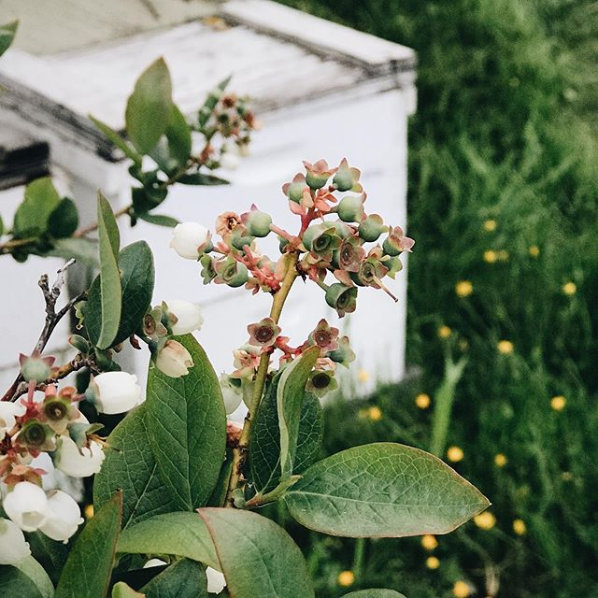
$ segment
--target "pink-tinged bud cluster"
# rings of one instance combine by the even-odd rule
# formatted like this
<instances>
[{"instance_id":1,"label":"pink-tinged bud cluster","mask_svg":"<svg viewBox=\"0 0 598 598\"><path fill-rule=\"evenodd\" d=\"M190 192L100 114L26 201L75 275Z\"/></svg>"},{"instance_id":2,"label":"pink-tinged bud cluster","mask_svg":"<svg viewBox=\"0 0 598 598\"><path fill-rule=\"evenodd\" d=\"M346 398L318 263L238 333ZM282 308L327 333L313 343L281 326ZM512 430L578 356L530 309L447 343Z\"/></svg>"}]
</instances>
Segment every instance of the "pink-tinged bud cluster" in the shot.
<instances>
[{"instance_id":1,"label":"pink-tinged bud cluster","mask_svg":"<svg viewBox=\"0 0 598 598\"><path fill-rule=\"evenodd\" d=\"M385 224L380 214L366 214L366 195L360 182L360 171L343 159L338 167L332 167L323 159L314 163L304 162L305 171L297 174L281 188L287 198L290 210L300 218L299 230L293 234L277 226L270 216L253 205L249 212L241 215L226 211L217 218L215 229L221 240L206 250L200 258L204 283L225 284L232 287L244 286L254 293L262 291L274 294L280 290L287 262L286 257L289 253L297 255L297 271L305 279L310 279L324 290L326 303L335 309L339 317L356 310L358 287L382 289L396 301L395 297L382 280L386 277L392 278L403 268L398 255L412 250L415 241L405 235L402 227ZM281 256L275 261L259 253L255 240L267 236L271 231L279 237Z\"/></svg>"},{"instance_id":2,"label":"pink-tinged bud cluster","mask_svg":"<svg viewBox=\"0 0 598 598\"><path fill-rule=\"evenodd\" d=\"M15 541L14 547L0 550L0 564L16 564L30 553L18 529L29 532L38 530L55 540L67 542L83 521L77 502L61 491L46 492L43 488L42 480L47 471L36 467L36 459L44 453L48 454L53 468L73 477L88 477L98 472L104 459L103 444L96 433L103 426L90 423L78 410L78 403L89 396L78 394L74 387L58 388L53 384L46 385L42 396L36 383L44 373L38 376L27 370L31 367L31 361L22 366L30 379L28 394L14 402L0 402L0 484L3 488L2 508L9 519L0 519L0 544L10 537ZM96 377L89 390L98 409L111 413L123 412L138 402L140 390L135 383L135 377L123 372L107 372ZM40 356L33 356L39 363L46 365Z\"/></svg>"}]
</instances>

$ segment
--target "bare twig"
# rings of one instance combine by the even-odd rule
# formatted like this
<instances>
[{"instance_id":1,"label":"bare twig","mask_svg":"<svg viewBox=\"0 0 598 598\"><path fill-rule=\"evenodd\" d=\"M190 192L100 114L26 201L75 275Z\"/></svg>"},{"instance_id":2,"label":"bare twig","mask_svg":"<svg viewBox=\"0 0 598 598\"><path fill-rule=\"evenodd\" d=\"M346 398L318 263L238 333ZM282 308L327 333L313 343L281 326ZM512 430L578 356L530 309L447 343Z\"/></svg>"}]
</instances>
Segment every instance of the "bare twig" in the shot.
<instances>
[{"instance_id":1,"label":"bare twig","mask_svg":"<svg viewBox=\"0 0 598 598\"><path fill-rule=\"evenodd\" d=\"M64 282L64 275L68 268L74 264L75 260L71 259L61 268L57 272L57 276L56 280L52 286L50 286L47 273L41 276L38 284L42 291L46 305L46 317L44 325L33 351L41 353L45 348L54 330L63 317L67 315L74 305L79 301L86 297L87 290L81 293L66 303L57 313L56 308L56 303L61 293ZM4 395L1 400L4 401L14 400L16 397L23 379L20 373Z\"/></svg>"}]
</instances>

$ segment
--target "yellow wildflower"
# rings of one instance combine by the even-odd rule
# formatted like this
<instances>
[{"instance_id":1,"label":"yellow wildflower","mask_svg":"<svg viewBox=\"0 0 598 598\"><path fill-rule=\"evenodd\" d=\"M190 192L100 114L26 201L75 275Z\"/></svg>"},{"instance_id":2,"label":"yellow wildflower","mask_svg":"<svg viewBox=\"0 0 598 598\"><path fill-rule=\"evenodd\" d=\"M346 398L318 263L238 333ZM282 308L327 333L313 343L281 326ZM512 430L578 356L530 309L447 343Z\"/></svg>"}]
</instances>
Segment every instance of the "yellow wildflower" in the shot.
<instances>
[{"instance_id":1,"label":"yellow wildflower","mask_svg":"<svg viewBox=\"0 0 598 598\"><path fill-rule=\"evenodd\" d=\"M571 296L575 294L577 290L576 284L575 283L570 281L563 285L562 290L565 295Z\"/></svg>"},{"instance_id":2,"label":"yellow wildflower","mask_svg":"<svg viewBox=\"0 0 598 598\"><path fill-rule=\"evenodd\" d=\"M452 332L451 328L445 325L442 325L438 330L438 336L443 339L447 339L451 336Z\"/></svg>"},{"instance_id":3,"label":"yellow wildflower","mask_svg":"<svg viewBox=\"0 0 598 598\"><path fill-rule=\"evenodd\" d=\"M566 404L566 399L564 396L560 395L556 396L551 399L551 408L554 410L558 412L562 411L565 408Z\"/></svg>"},{"instance_id":4,"label":"yellow wildflower","mask_svg":"<svg viewBox=\"0 0 598 598\"><path fill-rule=\"evenodd\" d=\"M457 581L453 587L453 593L456 598L468 598L471 594L471 590L470 585L463 581Z\"/></svg>"},{"instance_id":5,"label":"yellow wildflower","mask_svg":"<svg viewBox=\"0 0 598 598\"><path fill-rule=\"evenodd\" d=\"M377 406L373 406L368 409L368 415L371 421L377 421L381 420L383 413L382 415L382 410Z\"/></svg>"},{"instance_id":6,"label":"yellow wildflower","mask_svg":"<svg viewBox=\"0 0 598 598\"><path fill-rule=\"evenodd\" d=\"M524 521L520 519L517 519L513 521L513 531L518 535L523 535L526 533L527 529L526 525Z\"/></svg>"},{"instance_id":7,"label":"yellow wildflower","mask_svg":"<svg viewBox=\"0 0 598 598\"><path fill-rule=\"evenodd\" d=\"M438 569L440 565L440 562L438 558L434 556L431 556L426 559L426 565L428 569L434 570Z\"/></svg>"},{"instance_id":8,"label":"yellow wildflower","mask_svg":"<svg viewBox=\"0 0 598 598\"><path fill-rule=\"evenodd\" d=\"M355 576L353 572L349 570L346 570L341 572L338 576L337 581L340 586L345 587L352 586L355 581Z\"/></svg>"},{"instance_id":9,"label":"yellow wildflower","mask_svg":"<svg viewBox=\"0 0 598 598\"><path fill-rule=\"evenodd\" d=\"M494 462L496 466L500 468L504 467L507 463L508 461L507 457L503 454L499 453L495 455Z\"/></svg>"},{"instance_id":10,"label":"yellow wildflower","mask_svg":"<svg viewBox=\"0 0 598 598\"><path fill-rule=\"evenodd\" d=\"M489 219L485 221L483 226L485 231L490 232L491 232L495 231L497 227L497 222L493 219Z\"/></svg>"},{"instance_id":11,"label":"yellow wildflower","mask_svg":"<svg viewBox=\"0 0 598 598\"><path fill-rule=\"evenodd\" d=\"M540 252L540 250L538 246L536 245L532 245L534 246L530 246L529 251L529 255L532 257L536 258L539 256Z\"/></svg>"},{"instance_id":12,"label":"yellow wildflower","mask_svg":"<svg viewBox=\"0 0 598 598\"><path fill-rule=\"evenodd\" d=\"M455 291L458 296L462 298L469 296L473 293L473 285L469 280L464 280L457 283L455 287Z\"/></svg>"},{"instance_id":13,"label":"yellow wildflower","mask_svg":"<svg viewBox=\"0 0 598 598\"><path fill-rule=\"evenodd\" d=\"M497 253L493 250L486 250L484 253L483 258L486 263L494 263L496 262L498 258Z\"/></svg>"},{"instance_id":14,"label":"yellow wildflower","mask_svg":"<svg viewBox=\"0 0 598 598\"><path fill-rule=\"evenodd\" d=\"M421 393L416 396L415 401L416 406L421 409L426 409L430 406L431 402L431 399L429 395L424 393Z\"/></svg>"},{"instance_id":15,"label":"yellow wildflower","mask_svg":"<svg viewBox=\"0 0 598 598\"><path fill-rule=\"evenodd\" d=\"M93 504L89 504L85 506L84 511L84 515L86 519L90 519L93 518L94 514L94 508Z\"/></svg>"},{"instance_id":16,"label":"yellow wildflower","mask_svg":"<svg viewBox=\"0 0 598 598\"><path fill-rule=\"evenodd\" d=\"M490 511L486 511L474 517L474 523L481 529L485 530L489 530L493 528L496 523L496 518Z\"/></svg>"},{"instance_id":17,"label":"yellow wildflower","mask_svg":"<svg viewBox=\"0 0 598 598\"><path fill-rule=\"evenodd\" d=\"M434 535L426 534L421 539L421 543L424 549L429 551L433 551L438 545L438 541Z\"/></svg>"},{"instance_id":18,"label":"yellow wildflower","mask_svg":"<svg viewBox=\"0 0 598 598\"><path fill-rule=\"evenodd\" d=\"M364 369L360 369L358 373L358 381L361 383L365 383L369 381L371 377L368 371Z\"/></svg>"},{"instance_id":19,"label":"yellow wildflower","mask_svg":"<svg viewBox=\"0 0 598 598\"><path fill-rule=\"evenodd\" d=\"M514 346L512 342L507 340L502 340L498 342L497 347L499 352L504 355L510 354L514 351Z\"/></svg>"},{"instance_id":20,"label":"yellow wildflower","mask_svg":"<svg viewBox=\"0 0 598 598\"><path fill-rule=\"evenodd\" d=\"M448 460L454 463L460 462L464 457L464 452L460 447L456 446L450 446L447 451L447 456Z\"/></svg>"}]
</instances>

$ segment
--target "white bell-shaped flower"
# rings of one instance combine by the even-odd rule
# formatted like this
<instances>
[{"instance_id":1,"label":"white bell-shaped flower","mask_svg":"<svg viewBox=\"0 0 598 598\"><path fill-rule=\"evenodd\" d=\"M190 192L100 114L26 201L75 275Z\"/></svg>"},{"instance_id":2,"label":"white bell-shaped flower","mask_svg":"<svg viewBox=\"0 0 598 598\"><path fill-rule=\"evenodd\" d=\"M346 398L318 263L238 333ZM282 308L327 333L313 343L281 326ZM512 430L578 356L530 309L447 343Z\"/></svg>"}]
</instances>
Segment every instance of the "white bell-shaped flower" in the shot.
<instances>
[{"instance_id":1,"label":"white bell-shaped flower","mask_svg":"<svg viewBox=\"0 0 598 598\"><path fill-rule=\"evenodd\" d=\"M77 530L79 525L83 523L79 506L73 498L63 491L57 490L48 497L48 504L47 521L38 529L52 539L58 541L67 542L69 538L73 536Z\"/></svg>"},{"instance_id":2,"label":"white bell-shaped flower","mask_svg":"<svg viewBox=\"0 0 598 598\"><path fill-rule=\"evenodd\" d=\"M207 228L198 223L192 222L185 222L177 225L173 230L173 237L170 243L170 247L176 251L178 255L186 259L197 260L205 247L210 243L210 234Z\"/></svg>"},{"instance_id":3,"label":"white bell-shaped flower","mask_svg":"<svg viewBox=\"0 0 598 598\"><path fill-rule=\"evenodd\" d=\"M220 377L219 381L226 413L228 415L234 412L239 406L242 400L243 394L241 385L236 386L233 382L230 376L225 373L223 373Z\"/></svg>"},{"instance_id":4,"label":"white bell-shaped flower","mask_svg":"<svg viewBox=\"0 0 598 598\"><path fill-rule=\"evenodd\" d=\"M29 545L25 540L23 532L13 521L6 519L0 519L0 565L15 565L19 563L24 559L31 554Z\"/></svg>"},{"instance_id":5,"label":"white bell-shaped flower","mask_svg":"<svg viewBox=\"0 0 598 598\"><path fill-rule=\"evenodd\" d=\"M11 402L3 401L0 404L0 441L2 441L8 432L15 426L16 422L15 418L24 415L26 411L26 408L20 401L15 403Z\"/></svg>"},{"instance_id":6,"label":"white bell-shaped flower","mask_svg":"<svg viewBox=\"0 0 598 598\"><path fill-rule=\"evenodd\" d=\"M198 304L183 300L170 300L166 302L170 313L177 319L176 323L172 326L173 334L178 335L187 334L201 329L204 322L201 308Z\"/></svg>"},{"instance_id":7,"label":"white bell-shaped flower","mask_svg":"<svg viewBox=\"0 0 598 598\"><path fill-rule=\"evenodd\" d=\"M54 464L57 469L72 477L87 477L96 474L100 469L105 456L101 445L94 441L90 441L89 448L85 447L80 450L72 439L67 436L61 436L59 440L57 451L53 455Z\"/></svg>"},{"instance_id":8,"label":"white bell-shaped flower","mask_svg":"<svg viewBox=\"0 0 598 598\"><path fill-rule=\"evenodd\" d=\"M220 572L208 566L206 570L207 582L207 589L208 593L217 594L221 592L227 584L224 575Z\"/></svg>"},{"instance_id":9,"label":"white bell-shaped flower","mask_svg":"<svg viewBox=\"0 0 598 598\"><path fill-rule=\"evenodd\" d=\"M220 160L220 167L226 170L233 171L237 169L240 163L240 159L238 154L231 151L227 151L221 155Z\"/></svg>"},{"instance_id":10,"label":"white bell-shaped flower","mask_svg":"<svg viewBox=\"0 0 598 598\"><path fill-rule=\"evenodd\" d=\"M172 340L168 340L163 348L159 352L155 362L157 368L169 377L177 378L188 374L188 369L194 365L190 354L186 348L177 341Z\"/></svg>"},{"instance_id":11,"label":"white bell-shaped flower","mask_svg":"<svg viewBox=\"0 0 598 598\"><path fill-rule=\"evenodd\" d=\"M6 494L2 504L4 510L10 519L20 528L24 531L30 532L35 531L46 522L48 502L46 494L42 488L31 482L24 481L16 484L12 490Z\"/></svg>"},{"instance_id":12,"label":"white bell-shaped flower","mask_svg":"<svg viewBox=\"0 0 598 598\"><path fill-rule=\"evenodd\" d=\"M138 404L141 394L141 389L137 382L137 376L124 372L114 371L116 372L106 372L94 377L92 385L95 405L99 412L107 414L118 414L128 411Z\"/></svg>"}]
</instances>

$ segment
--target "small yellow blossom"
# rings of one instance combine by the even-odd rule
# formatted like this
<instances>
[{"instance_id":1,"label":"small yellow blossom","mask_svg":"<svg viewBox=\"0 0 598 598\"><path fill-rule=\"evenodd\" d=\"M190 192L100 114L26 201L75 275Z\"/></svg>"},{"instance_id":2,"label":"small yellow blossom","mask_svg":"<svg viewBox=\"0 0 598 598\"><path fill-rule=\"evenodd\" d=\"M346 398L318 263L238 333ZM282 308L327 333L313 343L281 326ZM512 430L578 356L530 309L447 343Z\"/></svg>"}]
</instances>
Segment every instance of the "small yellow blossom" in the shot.
<instances>
[{"instance_id":1,"label":"small yellow blossom","mask_svg":"<svg viewBox=\"0 0 598 598\"><path fill-rule=\"evenodd\" d=\"M529 255L532 257L536 258L539 256L540 252L540 250L538 246L536 245L532 245L534 246L530 246L529 251Z\"/></svg>"},{"instance_id":2,"label":"small yellow blossom","mask_svg":"<svg viewBox=\"0 0 598 598\"><path fill-rule=\"evenodd\" d=\"M471 590L470 585L463 581L457 581L453 587L453 593L456 598L468 598L471 594Z\"/></svg>"},{"instance_id":3,"label":"small yellow blossom","mask_svg":"<svg viewBox=\"0 0 598 598\"><path fill-rule=\"evenodd\" d=\"M508 461L507 457L503 454L499 453L495 455L494 462L496 466L500 468L504 467L507 463Z\"/></svg>"},{"instance_id":4,"label":"small yellow blossom","mask_svg":"<svg viewBox=\"0 0 598 598\"><path fill-rule=\"evenodd\" d=\"M505 250L500 250L497 254L497 258L501 261L508 261L508 260L510 256L509 252Z\"/></svg>"},{"instance_id":5,"label":"small yellow blossom","mask_svg":"<svg viewBox=\"0 0 598 598\"><path fill-rule=\"evenodd\" d=\"M455 291L458 296L462 298L469 296L473 293L473 285L470 281L464 280L457 283L455 287Z\"/></svg>"},{"instance_id":6,"label":"small yellow blossom","mask_svg":"<svg viewBox=\"0 0 598 598\"><path fill-rule=\"evenodd\" d=\"M421 409L428 409L431 403L431 399L429 395L425 393L421 393L416 396L415 401L416 406Z\"/></svg>"},{"instance_id":7,"label":"small yellow blossom","mask_svg":"<svg viewBox=\"0 0 598 598\"><path fill-rule=\"evenodd\" d=\"M438 547L438 541L434 535L427 534L422 537L421 542L423 548L429 551L432 551Z\"/></svg>"},{"instance_id":8,"label":"small yellow blossom","mask_svg":"<svg viewBox=\"0 0 598 598\"><path fill-rule=\"evenodd\" d=\"M440 564L440 562L438 558L434 556L431 556L426 559L426 567L432 570L435 570L439 568Z\"/></svg>"},{"instance_id":9,"label":"small yellow blossom","mask_svg":"<svg viewBox=\"0 0 598 598\"><path fill-rule=\"evenodd\" d=\"M486 250L483 255L483 258L486 263L494 263L496 262L498 258L497 253L493 250Z\"/></svg>"},{"instance_id":10,"label":"small yellow blossom","mask_svg":"<svg viewBox=\"0 0 598 598\"><path fill-rule=\"evenodd\" d=\"M364 369L360 369L358 373L358 381L361 383L365 383L369 381L371 377L369 373L369 372Z\"/></svg>"},{"instance_id":11,"label":"small yellow blossom","mask_svg":"<svg viewBox=\"0 0 598 598\"><path fill-rule=\"evenodd\" d=\"M474 517L474 522L480 529L485 530L489 530L493 528L496 523L496 518L490 511L486 511Z\"/></svg>"},{"instance_id":12,"label":"small yellow blossom","mask_svg":"<svg viewBox=\"0 0 598 598\"><path fill-rule=\"evenodd\" d=\"M518 535L523 535L526 533L527 529L526 525L524 521L520 519L517 519L513 521L513 531Z\"/></svg>"},{"instance_id":13,"label":"small yellow blossom","mask_svg":"<svg viewBox=\"0 0 598 598\"><path fill-rule=\"evenodd\" d=\"M565 295L571 296L575 294L577 290L577 287L575 283L570 281L563 285L562 290Z\"/></svg>"},{"instance_id":14,"label":"small yellow blossom","mask_svg":"<svg viewBox=\"0 0 598 598\"><path fill-rule=\"evenodd\" d=\"M570 481L573 479L573 475L571 472L565 471L566 472L562 472L561 477L563 481Z\"/></svg>"},{"instance_id":15,"label":"small yellow blossom","mask_svg":"<svg viewBox=\"0 0 598 598\"><path fill-rule=\"evenodd\" d=\"M451 328L445 325L442 325L438 330L438 336L443 339L447 339L451 336L452 332Z\"/></svg>"},{"instance_id":16,"label":"small yellow blossom","mask_svg":"<svg viewBox=\"0 0 598 598\"><path fill-rule=\"evenodd\" d=\"M485 221L483 226L485 231L490 232L491 232L495 231L497 227L497 222L493 219L489 219Z\"/></svg>"},{"instance_id":17,"label":"small yellow blossom","mask_svg":"<svg viewBox=\"0 0 598 598\"><path fill-rule=\"evenodd\" d=\"M86 519L90 519L93 518L94 514L94 508L93 504L89 504L85 506L84 511L84 515Z\"/></svg>"},{"instance_id":18,"label":"small yellow blossom","mask_svg":"<svg viewBox=\"0 0 598 598\"><path fill-rule=\"evenodd\" d=\"M337 581L340 586L345 587L352 586L355 581L355 576L353 572L349 570L346 570L341 572L338 576Z\"/></svg>"},{"instance_id":19,"label":"small yellow blossom","mask_svg":"<svg viewBox=\"0 0 598 598\"><path fill-rule=\"evenodd\" d=\"M454 463L460 462L464 457L464 452L460 447L456 446L450 446L447 451L447 456L448 460Z\"/></svg>"},{"instance_id":20,"label":"small yellow blossom","mask_svg":"<svg viewBox=\"0 0 598 598\"><path fill-rule=\"evenodd\" d=\"M368 409L368 415L370 420L373 421L378 421L382 419L382 410L377 406L373 406Z\"/></svg>"},{"instance_id":21,"label":"small yellow blossom","mask_svg":"<svg viewBox=\"0 0 598 598\"><path fill-rule=\"evenodd\" d=\"M566 399L564 396L560 395L556 396L551 399L551 408L554 410L558 412L562 411L565 408L566 404Z\"/></svg>"},{"instance_id":22,"label":"small yellow blossom","mask_svg":"<svg viewBox=\"0 0 598 598\"><path fill-rule=\"evenodd\" d=\"M514 346L512 342L507 340L502 340L498 342L497 346L499 353L500 353L504 355L510 354L514 351Z\"/></svg>"}]
</instances>

